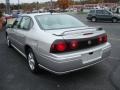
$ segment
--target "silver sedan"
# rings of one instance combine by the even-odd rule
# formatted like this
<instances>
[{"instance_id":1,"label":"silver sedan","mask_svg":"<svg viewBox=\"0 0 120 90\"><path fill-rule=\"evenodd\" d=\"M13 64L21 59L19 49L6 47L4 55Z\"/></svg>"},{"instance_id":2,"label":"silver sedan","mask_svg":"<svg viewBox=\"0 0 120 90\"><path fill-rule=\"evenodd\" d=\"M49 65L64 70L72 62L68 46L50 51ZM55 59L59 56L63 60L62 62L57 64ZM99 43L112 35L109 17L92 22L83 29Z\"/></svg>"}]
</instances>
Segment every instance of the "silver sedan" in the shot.
<instances>
[{"instance_id":1,"label":"silver sedan","mask_svg":"<svg viewBox=\"0 0 120 90\"><path fill-rule=\"evenodd\" d=\"M9 47L13 47L15 49L27 59L30 70L34 73L38 71L38 67L40 67L57 74L63 74L77 70L88 67L92 65L96 64L106 59L107 59L110 54L111 49L111 45L107 40L107 35L105 31L101 28L89 27L77 19L69 15L57 13L40 13L38 14L29 14L23 15L16 20L13 24L14 25L9 25L9 27L6 31L6 37L7 43Z\"/></svg>"}]
</instances>

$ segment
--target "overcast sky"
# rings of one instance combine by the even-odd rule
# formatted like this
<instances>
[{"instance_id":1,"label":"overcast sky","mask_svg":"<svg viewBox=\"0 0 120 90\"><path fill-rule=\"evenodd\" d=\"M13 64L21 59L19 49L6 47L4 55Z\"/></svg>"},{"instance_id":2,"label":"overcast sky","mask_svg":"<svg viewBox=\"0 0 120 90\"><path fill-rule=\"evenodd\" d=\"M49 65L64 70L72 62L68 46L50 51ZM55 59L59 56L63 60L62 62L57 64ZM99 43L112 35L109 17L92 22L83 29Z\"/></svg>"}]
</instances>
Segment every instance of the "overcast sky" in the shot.
<instances>
[{"instance_id":1,"label":"overcast sky","mask_svg":"<svg viewBox=\"0 0 120 90\"><path fill-rule=\"evenodd\" d=\"M39 1L37 2L42 2L51 1L49 0L19 0L20 3L27 3L36 2ZM18 3L18 0L10 0L10 3ZM5 3L7 1L5 0L0 0L0 3ZM52 1L56 1L58 0L54 0Z\"/></svg>"}]
</instances>

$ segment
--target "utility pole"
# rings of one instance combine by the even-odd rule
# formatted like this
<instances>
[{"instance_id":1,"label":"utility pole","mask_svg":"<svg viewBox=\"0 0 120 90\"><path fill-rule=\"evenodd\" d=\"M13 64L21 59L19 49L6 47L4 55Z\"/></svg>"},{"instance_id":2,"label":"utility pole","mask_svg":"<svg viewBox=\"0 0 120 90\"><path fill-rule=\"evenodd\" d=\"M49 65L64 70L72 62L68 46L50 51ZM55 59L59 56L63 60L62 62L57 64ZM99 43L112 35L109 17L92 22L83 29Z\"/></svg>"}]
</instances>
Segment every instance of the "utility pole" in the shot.
<instances>
[{"instance_id":1,"label":"utility pole","mask_svg":"<svg viewBox=\"0 0 120 90\"><path fill-rule=\"evenodd\" d=\"M39 2L37 2L37 11L38 13L39 6Z\"/></svg>"},{"instance_id":2,"label":"utility pole","mask_svg":"<svg viewBox=\"0 0 120 90\"><path fill-rule=\"evenodd\" d=\"M18 0L18 12L20 9L20 1Z\"/></svg>"},{"instance_id":3,"label":"utility pole","mask_svg":"<svg viewBox=\"0 0 120 90\"><path fill-rule=\"evenodd\" d=\"M73 0L73 11L74 9L75 1Z\"/></svg>"},{"instance_id":4,"label":"utility pole","mask_svg":"<svg viewBox=\"0 0 120 90\"><path fill-rule=\"evenodd\" d=\"M6 0L6 13L9 14L10 14L10 1L8 0Z\"/></svg>"},{"instance_id":5,"label":"utility pole","mask_svg":"<svg viewBox=\"0 0 120 90\"><path fill-rule=\"evenodd\" d=\"M51 11L53 8L53 1L51 0L51 6L50 4L51 7Z\"/></svg>"}]
</instances>

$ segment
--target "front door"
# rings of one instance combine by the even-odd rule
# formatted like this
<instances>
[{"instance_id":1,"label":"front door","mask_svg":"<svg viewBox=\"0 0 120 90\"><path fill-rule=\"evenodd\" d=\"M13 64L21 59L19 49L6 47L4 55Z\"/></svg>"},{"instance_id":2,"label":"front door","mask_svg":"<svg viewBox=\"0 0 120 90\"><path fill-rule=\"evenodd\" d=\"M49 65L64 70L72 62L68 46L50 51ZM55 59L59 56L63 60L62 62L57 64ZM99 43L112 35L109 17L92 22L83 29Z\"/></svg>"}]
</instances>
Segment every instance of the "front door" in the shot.
<instances>
[{"instance_id":1,"label":"front door","mask_svg":"<svg viewBox=\"0 0 120 90\"><path fill-rule=\"evenodd\" d=\"M27 16L24 16L21 21L19 25L17 31L16 29L15 35L17 42L18 46L17 47L20 51L24 52L24 48L27 34L29 33L30 29L31 22L31 18Z\"/></svg>"},{"instance_id":2,"label":"front door","mask_svg":"<svg viewBox=\"0 0 120 90\"><path fill-rule=\"evenodd\" d=\"M16 36L18 28L18 26L20 23L22 19L22 17L21 17L17 19L16 19L12 26L10 36L10 40L15 47L19 45L18 44Z\"/></svg>"}]
</instances>

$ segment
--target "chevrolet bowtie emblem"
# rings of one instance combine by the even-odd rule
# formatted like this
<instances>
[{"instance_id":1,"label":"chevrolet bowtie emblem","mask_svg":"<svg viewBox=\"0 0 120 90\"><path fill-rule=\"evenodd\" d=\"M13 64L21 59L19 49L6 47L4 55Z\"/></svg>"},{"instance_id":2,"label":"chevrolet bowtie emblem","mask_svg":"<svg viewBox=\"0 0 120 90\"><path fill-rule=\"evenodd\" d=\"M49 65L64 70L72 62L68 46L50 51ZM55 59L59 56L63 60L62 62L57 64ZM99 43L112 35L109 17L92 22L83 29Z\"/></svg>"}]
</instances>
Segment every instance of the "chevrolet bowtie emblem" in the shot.
<instances>
[{"instance_id":1,"label":"chevrolet bowtie emblem","mask_svg":"<svg viewBox=\"0 0 120 90\"><path fill-rule=\"evenodd\" d=\"M88 42L88 45L91 45L92 43L92 41L90 39Z\"/></svg>"}]
</instances>

